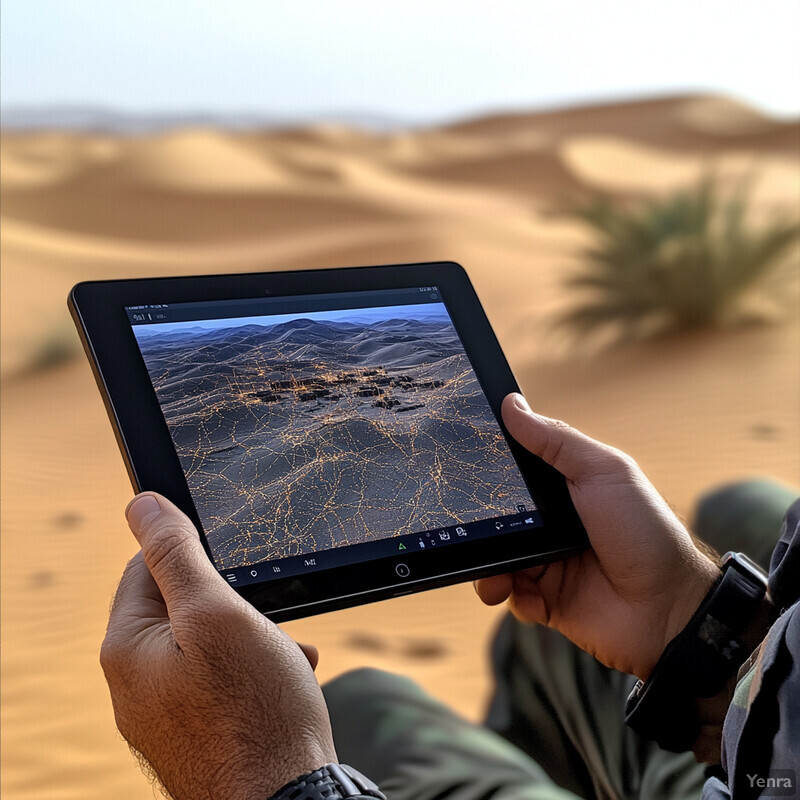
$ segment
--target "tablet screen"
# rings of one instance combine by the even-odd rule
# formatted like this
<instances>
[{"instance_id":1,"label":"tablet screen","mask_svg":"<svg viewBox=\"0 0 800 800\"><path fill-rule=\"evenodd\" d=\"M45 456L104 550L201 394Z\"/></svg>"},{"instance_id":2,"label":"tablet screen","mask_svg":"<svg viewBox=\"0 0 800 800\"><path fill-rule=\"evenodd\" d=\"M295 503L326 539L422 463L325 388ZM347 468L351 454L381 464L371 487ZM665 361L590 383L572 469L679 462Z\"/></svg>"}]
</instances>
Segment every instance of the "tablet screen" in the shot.
<instances>
[{"instance_id":1,"label":"tablet screen","mask_svg":"<svg viewBox=\"0 0 800 800\"><path fill-rule=\"evenodd\" d=\"M215 565L231 584L241 585L380 558L408 550L439 549L475 539L541 526L541 518L472 367L437 286L129 307L125 308L182 467Z\"/></svg>"}]
</instances>

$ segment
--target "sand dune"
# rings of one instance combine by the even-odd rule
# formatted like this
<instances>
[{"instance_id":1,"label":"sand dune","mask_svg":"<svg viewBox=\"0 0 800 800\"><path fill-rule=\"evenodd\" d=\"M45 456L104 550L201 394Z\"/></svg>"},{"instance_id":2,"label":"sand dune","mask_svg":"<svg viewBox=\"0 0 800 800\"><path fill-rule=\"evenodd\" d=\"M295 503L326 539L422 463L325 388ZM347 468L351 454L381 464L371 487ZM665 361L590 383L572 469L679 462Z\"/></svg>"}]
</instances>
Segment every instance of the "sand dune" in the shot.
<instances>
[{"instance_id":1,"label":"sand dune","mask_svg":"<svg viewBox=\"0 0 800 800\"><path fill-rule=\"evenodd\" d=\"M12 135L3 137L3 191L12 189L25 190L49 187L84 171L115 160L124 149L123 143L113 138L96 135L66 136L58 132L41 132L24 135Z\"/></svg>"},{"instance_id":2,"label":"sand dune","mask_svg":"<svg viewBox=\"0 0 800 800\"><path fill-rule=\"evenodd\" d=\"M469 184L477 184L519 194L529 198L533 190L551 199L579 192L584 186L579 175L575 174L564 161L562 154L551 148L514 148L507 152L490 152L459 159L441 160L437 163L418 167L419 172L433 179Z\"/></svg>"},{"instance_id":3,"label":"sand dune","mask_svg":"<svg viewBox=\"0 0 800 800\"><path fill-rule=\"evenodd\" d=\"M795 153L797 148L796 121L772 119L741 103L725 97L688 95L565 109L542 113L493 116L452 125L447 130L470 135L492 135L504 138L514 137L527 128L535 126L541 135L549 135L553 142L580 135L622 135L637 142L699 152L742 146L748 148L761 146Z\"/></svg>"},{"instance_id":4,"label":"sand dune","mask_svg":"<svg viewBox=\"0 0 800 800\"><path fill-rule=\"evenodd\" d=\"M202 130L183 130L164 134L133 143L118 166L116 178L156 188L188 192L233 193L265 192L287 187L292 179L274 161L222 133Z\"/></svg>"},{"instance_id":5,"label":"sand dune","mask_svg":"<svg viewBox=\"0 0 800 800\"><path fill-rule=\"evenodd\" d=\"M633 143L621 137L589 136L573 138L562 146L562 157L574 175L579 176L586 185L600 191L637 194L673 192L689 185L697 178L698 168L697 159L685 153ZM774 205L790 207L800 195L800 163L796 156L757 154L738 149L714 158L707 158L704 167L705 171L724 186L734 187L735 183L750 179L755 181L754 200L761 205Z\"/></svg>"},{"instance_id":6,"label":"sand dune","mask_svg":"<svg viewBox=\"0 0 800 800\"><path fill-rule=\"evenodd\" d=\"M117 735L97 657L111 592L134 545L121 516L131 491L105 413L65 309L66 291L79 280L451 259L466 266L520 383L538 408L632 452L679 511L687 516L698 493L714 483L765 473L794 484L800 480L800 327L796 320L775 326L691 336L589 356L557 346L549 326L553 311L570 303L561 281L586 236L573 222L553 214L565 198L602 190L622 196L650 196L683 187L712 170L726 186L752 179L758 213L800 213L799 122L771 119L724 97L682 96L528 114L499 115L418 131L372 134L332 124L292 130L229 132L196 128L136 137L52 131L2 134L2 442L3 797L12 800L144 800L152 795ZM322 680L363 663L406 672L471 718L479 719L489 687L484 647L501 611L480 606L467 585L291 623L290 633L320 646ZM397 329L388 341L365 341L363 360L415 356ZM220 439L215 457L236 466L241 455ZM202 380L204 371L188 369L185 380ZM296 347L315 348L312 335Z\"/></svg>"}]
</instances>

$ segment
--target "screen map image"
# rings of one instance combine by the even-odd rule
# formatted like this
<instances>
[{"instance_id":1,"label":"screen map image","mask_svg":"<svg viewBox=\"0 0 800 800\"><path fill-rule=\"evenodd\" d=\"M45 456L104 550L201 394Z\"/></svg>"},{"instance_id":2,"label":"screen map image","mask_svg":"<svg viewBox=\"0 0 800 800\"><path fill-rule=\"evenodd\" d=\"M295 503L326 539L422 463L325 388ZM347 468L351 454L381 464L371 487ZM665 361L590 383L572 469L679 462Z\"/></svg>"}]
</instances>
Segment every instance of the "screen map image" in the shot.
<instances>
[{"instance_id":1,"label":"screen map image","mask_svg":"<svg viewBox=\"0 0 800 800\"><path fill-rule=\"evenodd\" d=\"M521 502L533 508L531 496L498 426L443 303L422 304L142 325L133 328L218 569L227 569L513 513Z\"/></svg>"}]
</instances>

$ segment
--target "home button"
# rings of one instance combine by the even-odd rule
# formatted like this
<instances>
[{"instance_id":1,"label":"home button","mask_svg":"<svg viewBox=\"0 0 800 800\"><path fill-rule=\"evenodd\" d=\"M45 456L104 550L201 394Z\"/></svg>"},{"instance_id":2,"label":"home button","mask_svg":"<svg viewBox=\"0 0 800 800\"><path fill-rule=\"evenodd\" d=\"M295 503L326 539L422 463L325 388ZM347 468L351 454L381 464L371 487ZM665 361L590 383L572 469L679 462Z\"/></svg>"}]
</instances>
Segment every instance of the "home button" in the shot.
<instances>
[{"instance_id":1,"label":"home button","mask_svg":"<svg viewBox=\"0 0 800 800\"><path fill-rule=\"evenodd\" d=\"M399 563L395 568L397 575L402 578L407 578L410 574L410 570L408 566L403 563Z\"/></svg>"}]
</instances>

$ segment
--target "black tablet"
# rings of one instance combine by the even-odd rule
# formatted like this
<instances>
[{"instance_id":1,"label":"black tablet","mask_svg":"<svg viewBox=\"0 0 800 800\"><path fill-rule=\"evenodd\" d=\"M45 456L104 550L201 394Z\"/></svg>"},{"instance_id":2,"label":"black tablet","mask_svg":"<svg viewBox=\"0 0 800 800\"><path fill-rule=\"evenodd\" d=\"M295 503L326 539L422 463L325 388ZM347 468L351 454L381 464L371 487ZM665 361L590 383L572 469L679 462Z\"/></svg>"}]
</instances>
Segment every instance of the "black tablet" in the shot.
<instances>
[{"instance_id":1,"label":"black tablet","mask_svg":"<svg viewBox=\"0 0 800 800\"><path fill-rule=\"evenodd\" d=\"M453 262L321 270L88 282L75 286L68 302L101 391L135 490L155 490L170 498L192 518L218 571L239 593L274 620L284 620L436 587L564 557L585 546L585 535L561 475L512 441L499 421L501 400L518 387L465 271Z\"/></svg>"}]
</instances>

